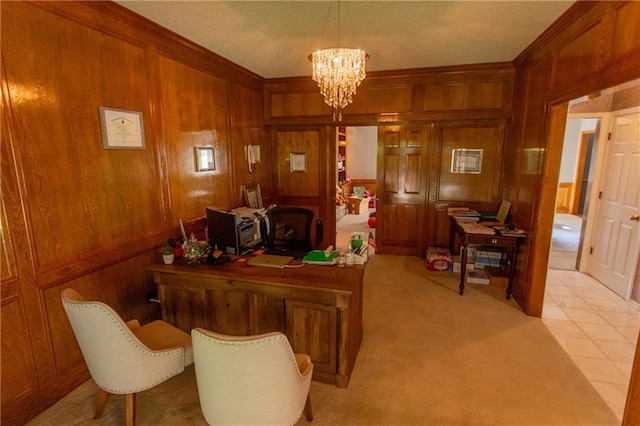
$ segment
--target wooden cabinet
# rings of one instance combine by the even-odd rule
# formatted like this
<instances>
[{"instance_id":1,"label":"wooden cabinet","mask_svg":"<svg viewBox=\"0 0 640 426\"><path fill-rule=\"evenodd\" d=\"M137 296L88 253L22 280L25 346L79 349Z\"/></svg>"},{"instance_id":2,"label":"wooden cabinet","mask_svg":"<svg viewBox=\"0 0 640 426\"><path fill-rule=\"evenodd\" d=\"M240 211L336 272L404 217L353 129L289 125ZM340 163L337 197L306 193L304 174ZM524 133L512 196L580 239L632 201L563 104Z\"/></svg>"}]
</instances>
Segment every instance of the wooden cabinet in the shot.
<instances>
[{"instance_id":1,"label":"wooden cabinet","mask_svg":"<svg viewBox=\"0 0 640 426\"><path fill-rule=\"evenodd\" d=\"M309 354L313 360L315 379L318 380L316 372L331 373L336 370L337 340L337 310L330 306L314 303L291 300L286 300L286 334L295 351Z\"/></svg>"},{"instance_id":2,"label":"wooden cabinet","mask_svg":"<svg viewBox=\"0 0 640 426\"><path fill-rule=\"evenodd\" d=\"M343 268L309 265L298 268L277 269L253 267L236 263L219 266L157 265L148 268L154 275L154 281L158 285L163 319L188 333L196 326L228 335L253 335L276 331L286 334L295 352L309 354L314 364L314 380L346 387L357 356L362 337L362 287L364 267Z\"/></svg>"}]
</instances>

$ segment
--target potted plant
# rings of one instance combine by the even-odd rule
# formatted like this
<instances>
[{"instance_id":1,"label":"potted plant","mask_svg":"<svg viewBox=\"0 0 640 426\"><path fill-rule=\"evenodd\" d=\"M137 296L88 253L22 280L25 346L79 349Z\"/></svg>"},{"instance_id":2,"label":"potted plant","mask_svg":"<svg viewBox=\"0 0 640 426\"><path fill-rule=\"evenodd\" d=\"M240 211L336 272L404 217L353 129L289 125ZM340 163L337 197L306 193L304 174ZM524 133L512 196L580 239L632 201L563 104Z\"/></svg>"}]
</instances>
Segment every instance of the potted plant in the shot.
<instances>
[{"instance_id":1,"label":"potted plant","mask_svg":"<svg viewBox=\"0 0 640 426\"><path fill-rule=\"evenodd\" d=\"M161 250L161 252L163 256L163 260L165 264L172 264L174 261L174 247L167 245L168 246L164 246Z\"/></svg>"}]
</instances>

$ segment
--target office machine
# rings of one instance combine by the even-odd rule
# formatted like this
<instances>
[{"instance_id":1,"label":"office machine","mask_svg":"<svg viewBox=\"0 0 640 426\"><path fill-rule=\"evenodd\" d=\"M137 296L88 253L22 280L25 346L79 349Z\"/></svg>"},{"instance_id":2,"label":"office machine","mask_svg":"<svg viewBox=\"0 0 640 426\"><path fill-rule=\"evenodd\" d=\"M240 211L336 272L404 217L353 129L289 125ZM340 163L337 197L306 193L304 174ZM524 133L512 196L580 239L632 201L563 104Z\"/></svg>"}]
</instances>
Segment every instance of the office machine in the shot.
<instances>
[{"instance_id":1,"label":"office machine","mask_svg":"<svg viewBox=\"0 0 640 426\"><path fill-rule=\"evenodd\" d=\"M239 255L250 249L256 244L260 242L259 233L254 219L239 216L232 212L227 212L211 207L207 207L206 212L208 233L207 237L211 246L229 254Z\"/></svg>"}]
</instances>

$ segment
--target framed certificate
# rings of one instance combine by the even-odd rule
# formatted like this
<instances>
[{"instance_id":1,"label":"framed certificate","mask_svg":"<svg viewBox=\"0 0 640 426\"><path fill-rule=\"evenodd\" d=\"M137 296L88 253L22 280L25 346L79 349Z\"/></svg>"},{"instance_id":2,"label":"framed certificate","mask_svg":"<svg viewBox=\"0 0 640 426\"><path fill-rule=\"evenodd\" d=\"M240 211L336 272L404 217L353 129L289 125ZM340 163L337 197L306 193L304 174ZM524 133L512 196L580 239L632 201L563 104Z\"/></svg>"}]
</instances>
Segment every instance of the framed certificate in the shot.
<instances>
[{"instance_id":1,"label":"framed certificate","mask_svg":"<svg viewBox=\"0 0 640 426\"><path fill-rule=\"evenodd\" d=\"M483 149L453 149L452 152L451 173L461 173L480 174L481 172L483 153Z\"/></svg>"},{"instance_id":2,"label":"framed certificate","mask_svg":"<svg viewBox=\"0 0 640 426\"><path fill-rule=\"evenodd\" d=\"M102 132L103 148L108 149L145 149L145 140L143 119L143 115L139 112L103 107L99 107L99 112Z\"/></svg>"},{"instance_id":3,"label":"framed certificate","mask_svg":"<svg viewBox=\"0 0 640 426\"><path fill-rule=\"evenodd\" d=\"M306 156L306 152L290 152L290 172L294 173L295 172L307 172Z\"/></svg>"}]
</instances>

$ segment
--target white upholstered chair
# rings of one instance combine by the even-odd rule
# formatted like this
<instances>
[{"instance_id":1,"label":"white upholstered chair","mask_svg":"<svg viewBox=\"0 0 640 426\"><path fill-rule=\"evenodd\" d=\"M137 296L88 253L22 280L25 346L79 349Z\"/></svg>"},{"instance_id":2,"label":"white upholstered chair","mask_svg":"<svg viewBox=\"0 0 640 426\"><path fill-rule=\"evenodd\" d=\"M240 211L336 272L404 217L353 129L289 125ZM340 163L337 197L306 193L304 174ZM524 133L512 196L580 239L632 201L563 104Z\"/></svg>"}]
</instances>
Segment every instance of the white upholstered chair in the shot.
<instances>
[{"instance_id":1,"label":"white upholstered chair","mask_svg":"<svg viewBox=\"0 0 640 426\"><path fill-rule=\"evenodd\" d=\"M141 327L137 319L125 323L117 313L108 305L95 301L85 301L81 295L73 289L68 288L61 291L62 302L91 375L98 388L98 402L94 419L101 417L109 394L126 394L126 425L135 425L135 397L136 393L153 387L180 373L194 361L190 336L186 333L159 319Z\"/></svg>"},{"instance_id":2,"label":"white upholstered chair","mask_svg":"<svg viewBox=\"0 0 640 426\"><path fill-rule=\"evenodd\" d=\"M217 425L294 425L303 413L309 422L313 419L309 391L313 368L310 357L304 354L294 354L285 335L277 332L253 336L226 336L196 327L192 332L192 337L196 378L201 408L207 423Z\"/></svg>"}]
</instances>

